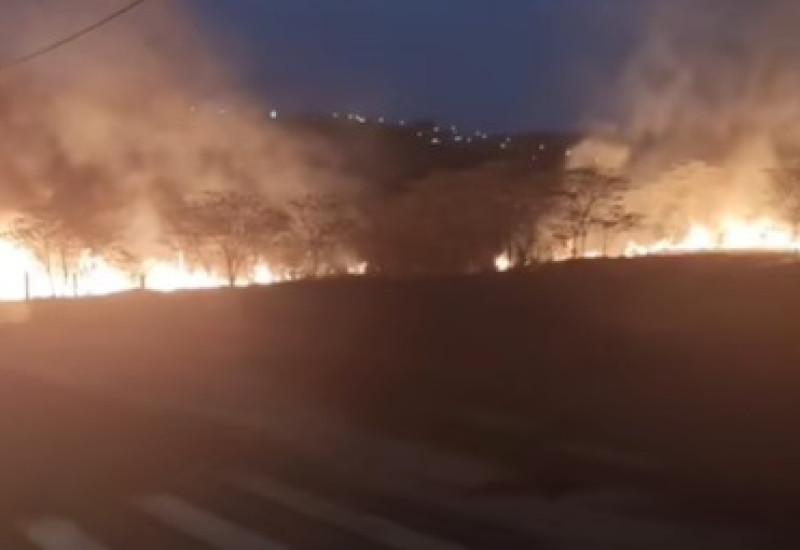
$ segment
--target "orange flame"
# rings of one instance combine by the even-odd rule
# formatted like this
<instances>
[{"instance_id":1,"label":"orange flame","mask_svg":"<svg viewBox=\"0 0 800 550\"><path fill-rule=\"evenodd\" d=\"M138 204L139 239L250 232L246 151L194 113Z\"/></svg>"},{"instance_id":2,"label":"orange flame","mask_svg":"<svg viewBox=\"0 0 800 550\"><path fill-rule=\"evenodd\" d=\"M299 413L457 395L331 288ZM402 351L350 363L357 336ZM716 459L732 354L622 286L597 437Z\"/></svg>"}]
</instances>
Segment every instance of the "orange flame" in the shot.
<instances>
[{"instance_id":1,"label":"orange flame","mask_svg":"<svg viewBox=\"0 0 800 550\"><path fill-rule=\"evenodd\" d=\"M32 298L99 296L138 289L166 292L189 289L208 289L228 286L228 279L219 274L187 266L179 256L170 261L152 259L143 262L141 277L136 277L111 265L104 258L84 252L79 260L75 273L64 274L59 268L49 271L35 256L32 252L10 241L0 239L0 301L16 301ZM237 280L236 286L261 285L270 284L283 280L263 261Z\"/></svg>"}]
</instances>

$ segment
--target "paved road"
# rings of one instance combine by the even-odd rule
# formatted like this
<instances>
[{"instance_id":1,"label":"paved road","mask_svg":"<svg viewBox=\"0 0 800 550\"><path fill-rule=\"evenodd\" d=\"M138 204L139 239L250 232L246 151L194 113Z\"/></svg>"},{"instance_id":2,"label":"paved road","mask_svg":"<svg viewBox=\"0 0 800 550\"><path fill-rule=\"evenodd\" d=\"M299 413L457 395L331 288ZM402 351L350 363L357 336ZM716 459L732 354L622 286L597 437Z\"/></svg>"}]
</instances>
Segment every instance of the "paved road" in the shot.
<instances>
[{"instance_id":1,"label":"paved road","mask_svg":"<svg viewBox=\"0 0 800 550\"><path fill-rule=\"evenodd\" d=\"M611 513L607 504L548 503L539 499L474 501L455 492L452 479L436 481L436 468L428 468L413 484L408 471L379 461L376 455L357 456L352 441L338 449L335 438L315 440L327 449L317 454L298 449L258 427L159 407L138 406L108 394L62 384L55 379L43 379L18 368L0 370L0 549L86 550L123 549L211 549L228 550L407 549L421 550L573 548L756 548L751 534L715 530ZM398 461L411 468L420 461L407 456ZM372 456L376 467L368 472Z\"/></svg>"},{"instance_id":2,"label":"paved road","mask_svg":"<svg viewBox=\"0 0 800 550\"><path fill-rule=\"evenodd\" d=\"M0 371L0 548L85 549L124 548L314 549L407 548L452 550L478 547L537 548L535 538L461 517L451 510L438 510L430 503L412 502L408 495L392 495L370 484L348 477L329 463L332 452L320 463L280 444L262 432L208 419L140 408L95 393L49 383L15 370Z\"/></svg>"}]
</instances>

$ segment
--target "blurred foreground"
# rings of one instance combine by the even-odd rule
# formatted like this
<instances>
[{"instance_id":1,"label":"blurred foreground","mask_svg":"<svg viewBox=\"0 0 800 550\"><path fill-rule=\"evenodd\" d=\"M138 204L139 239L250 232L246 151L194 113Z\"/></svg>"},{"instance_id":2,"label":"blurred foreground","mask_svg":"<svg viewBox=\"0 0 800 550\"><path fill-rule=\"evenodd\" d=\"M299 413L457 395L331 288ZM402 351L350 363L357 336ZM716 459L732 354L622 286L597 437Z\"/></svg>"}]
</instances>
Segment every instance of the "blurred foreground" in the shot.
<instances>
[{"instance_id":1,"label":"blurred foreground","mask_svg":"<svg viewBox=\"0 0 800 550\"><path fill-rule=\"evenodd\" d=\"M212 508L238 525L248 523L251 548L265 548L263 532L290 548L584 548L789 547L796 496L800 493L794 425L798 413L800 269L789 257L758 255L573 262L547 266L535 272L409 281L359 278L168 295L138 293L81 301L46 301L2 305L0 334L5 358L0 387L0 487L0 511L20 528L0 528L0 539L36 541L40 528L60 540L92 531L108 548L191 548L195 539L221 549L236 539L237 530L195 533L198 517L173 495ZM143 519L121 519L109 509L134 498L138 511L181 533L181 544L159 529L138 527L139 541L126 534ZM380 536L367 524L390 521Z\"/></svg>"}]
</instances>

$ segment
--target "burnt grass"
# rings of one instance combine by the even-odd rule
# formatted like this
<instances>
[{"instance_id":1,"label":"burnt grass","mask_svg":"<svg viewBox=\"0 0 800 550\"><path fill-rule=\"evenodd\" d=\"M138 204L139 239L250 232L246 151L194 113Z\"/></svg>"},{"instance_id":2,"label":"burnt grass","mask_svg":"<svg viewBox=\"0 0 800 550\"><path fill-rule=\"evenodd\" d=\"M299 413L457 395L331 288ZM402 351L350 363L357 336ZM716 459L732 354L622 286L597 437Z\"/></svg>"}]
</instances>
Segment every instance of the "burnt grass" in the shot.
<instances>
[{"instance_id":1,"label":"burnt grass","mask_svg":"<svg viewBox=\"0 0 800 550\"><path fill-rule=\"evenodd\" d=\"M770 509L791 504L800 490L800 265L794 258L771 255L721 255L567 262L526 272L412 280L361 278L298 282L259 288L166 295L139 293L78 301L40 301L26 305L27 322L0 327L7 359L18 353L44 361L122 361L129 349L167 349L175 361L196 361L190 368L239 370L280 383L288 394L339 408L357 423L475 453L518 469L523 481L544 463L571 464L570 459L542 459L564 442L629 452L653 462L666 476L630 471L622 475L645 477L652 484L715 496L721 501L743 500ZM223 365L196 359L221 346L236 349L240 360ZM618 475L617 470L581 463L573 468L588 476Z\"/></svg>"}]
</instances>

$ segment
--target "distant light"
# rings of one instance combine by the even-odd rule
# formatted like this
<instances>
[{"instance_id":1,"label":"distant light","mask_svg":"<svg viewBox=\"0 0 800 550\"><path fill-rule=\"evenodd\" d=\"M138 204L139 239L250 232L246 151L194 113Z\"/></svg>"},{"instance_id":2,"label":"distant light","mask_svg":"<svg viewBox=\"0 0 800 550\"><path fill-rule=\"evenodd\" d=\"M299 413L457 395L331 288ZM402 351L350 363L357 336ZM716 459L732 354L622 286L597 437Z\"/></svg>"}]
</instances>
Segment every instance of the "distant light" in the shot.
<instances>
[{"instance_id":1,"label":"distant light","mask_svg":"<svg viewBox=\"0 0 800 550\"><path fill-rule=\"evenodd\" d=\"M360 124L365 124L366 122L366 118L360 115L356 115L355 118L356 121Z\"/></svg>"},{"instance_id":2,"label":"distant light","mask_svg":"<svg viewBox=\"0 0 800 550\"><path fill-rule=\"evenodd\" d=\"M535 155L532 155L531 160L534 162L536 162L538 159L537 155L533 154Z\"/></svg>"},{"instance_id":3,"label":"distant light","mask_svg":"<svg viewBox=\"0 0 800 550\"><path fill-rule=\"evenodd\" d=\"M440 132L440 127L438 126L434 126L433 131L435 133L436 133Z\"/></svg>"},{"instance_id":4,"label":"distant light","mask_svg":"<svg viewBox=\"0 0 800 550\"><path fill-rule=\"evenodd\" d=\"M404 126L406 125L406 121L404 120L400 120L399 123L400 126Z\"/></svg>"},{"instance_id":5,"label":"distant light","mask_svg":"<svg viewBox=\"0 0 800 550\"><path fill-rule=\"evenodd\" d=\"M354 119L354 115L352 113L348 113L347 118L348 120L352 120Z\"/></svg>"},{"instance_id":6,"label":"distant light","mask_svg":"<svg viewBox=\"0 0 800 550\"><path fill-rule=\"evenodd\" d=\"M540 144L539 146L539 150L542 151L546 150L545 149L545 144Z\"/></svg>"},{"instance_id":7,"label":"distant light","mask_svg":"<svg viewBox=\"0 0 800 550\"><path fill-rule=\"evenodd\" d=\"M333 118L337 118L336 119L340 118L340 113L338 112L333 112L332 114Z\"/></svg>"},{"instance_id":8,"label":"distant light","mask_svg":"<svg viewBox=\"0 0 800 550\"><path fill-rule=\"evenodd\" d=\"M463 141L464 138L460 135L456 135L454 138L454 141L459 142Z\"/></svg>"},{"instance_id":9,"label":"distant light","mask_svg":"<svg viewBox=\"0 0 800 550\"><path fill-rule=\"evenodd\" d=\"M466 140L467 143L472 143L472 138L470 137L469 136Z\"/></svg>"},{"instance_id":10,"label":"distant light","mask_svg":"<svg viewBox=\"0 0 800 550\"><path fill-rule=\"evenodd\" d=\"M500 148L503 149L507 149L507 143L503 142L500 144Z\"/></svg>"},{"instance_id":11,"label":"distant light","mask_svg":"<svg viewBox=\"0 0 800 550\"><path fill-rule=\"evenodd\" d=\"M450 127L450 131L455 134L457 133L457 127L455 125L451 125Z\"/></svg>"},{"instance_id":12,"label":"distant light","mask_svg":"<svg viewBox=\"0 0 800 550\"><path fill-rule=\"evenodd\" d=\"M417 137L423 137L423 132L421 131L419 131L416 133Z\"/></svg>"},{"instance_id":13,"label":"distant light","mask_svg":"<svg viewBox=\"0 0 800 550\"><path fill-rule=\"evenodd\" d=\"M566 156L570 156L572 155L572 151L568 149L569 150L566 150L565 154Z\"/></svg>"},{"instance_id":14,"label":"distant light","mask_svg":"<svg viewBox=\"0 0 800 550\"><path fill-rule=\"evenodd\" d=\"M432 137L434 138L431 138L430 143L436 145L440 144L441 142L440 138L436 137Z\"/></svg>"},{"instance_id":15,"label":"distant light","mask_svg":"<svg viewBox=\"0 0 800 550\"><path fill-rule=\"evenodd\" d=\"M270 119L275 120L279 119L278 118L278 111L274 109L270 111Z\"/></svg>"},{"instance_id":16,"label":"distant light","mask_svg":"<svg viewBox=\"0 0 800 550\"><path fill-rule=\"evenodd\" d=\"M384 117L379 117L378 119L378 123L380 124L384 124L385 121Z\"/></svg>"}]
</instances>

